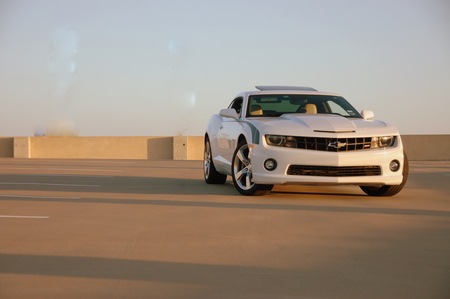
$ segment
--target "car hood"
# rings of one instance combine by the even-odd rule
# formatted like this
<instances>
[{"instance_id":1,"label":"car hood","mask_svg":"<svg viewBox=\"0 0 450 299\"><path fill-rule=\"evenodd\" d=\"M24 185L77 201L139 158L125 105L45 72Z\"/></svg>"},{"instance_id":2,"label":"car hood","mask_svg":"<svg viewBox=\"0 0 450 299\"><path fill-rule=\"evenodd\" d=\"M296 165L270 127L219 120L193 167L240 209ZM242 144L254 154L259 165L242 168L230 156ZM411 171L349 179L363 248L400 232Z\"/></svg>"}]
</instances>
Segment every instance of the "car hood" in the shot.
<instances>
[{"instance_id":1,"label":"car hood","mask_svg":"<svg viewBox=\"0 0 450 299\"><path fill-rule=\"evenodd\" d=\"M396 128L382 121L370 120L366 120L359 118L346 118L341 116L335 115L316 114L312 115L308 114L285 114L279 117L269 117L253 118L252 123L264 134L274 134L300 136L317 136L317 134L325 134L332 135L346 133L356 136L365 136L391 134L394 135L399 134Z\"/></svg>"}]
</instances>

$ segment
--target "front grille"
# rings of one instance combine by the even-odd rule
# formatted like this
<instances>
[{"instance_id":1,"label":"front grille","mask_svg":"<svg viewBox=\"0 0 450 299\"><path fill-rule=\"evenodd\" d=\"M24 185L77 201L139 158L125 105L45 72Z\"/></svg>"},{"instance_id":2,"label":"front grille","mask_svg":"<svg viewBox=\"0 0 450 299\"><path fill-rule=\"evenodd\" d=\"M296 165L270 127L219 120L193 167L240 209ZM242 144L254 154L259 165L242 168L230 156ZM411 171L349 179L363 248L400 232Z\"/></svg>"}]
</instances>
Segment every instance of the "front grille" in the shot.
<instances>
[{"instance_id":1,"label":"front grille","mask_svg":"<svg viewBox=\"0 0 450 299\"><path fill-rule=\"evenodd\" d=\"M287 171L287 175L298 175L321 176L343 177L350 176L374 176L381 175L381 170L380 166L343 166L339 167L329 166L322 166L300 165L290 165Z\"/></svg>"},{"instance_id":2,"label":"front grille","mask_svg":"<svg viewBox=\"0 0 450 299\"><path fill-rule=\"evenodd\" d=\"M343 151L362 150L371 148L372 139L371 137L351 138L326 138L304 137L295 137L296 146L297 148L304 149L336 152Z\"/></svg>"}]
</instances>

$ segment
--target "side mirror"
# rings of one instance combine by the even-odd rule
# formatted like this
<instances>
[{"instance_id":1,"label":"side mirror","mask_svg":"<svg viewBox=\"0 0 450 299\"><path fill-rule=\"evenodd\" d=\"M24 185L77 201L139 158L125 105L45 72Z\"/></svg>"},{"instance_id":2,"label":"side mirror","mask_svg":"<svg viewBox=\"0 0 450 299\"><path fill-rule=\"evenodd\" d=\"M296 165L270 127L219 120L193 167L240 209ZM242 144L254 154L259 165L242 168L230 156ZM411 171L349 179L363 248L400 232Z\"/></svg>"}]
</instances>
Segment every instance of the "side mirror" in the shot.
<instances>
[{"instance_id":1,"label":"side mirror","mask_svg":"<svg viewBox=\"0 0 450 299\"><path fill-rule=\"evenodd\" d=\"M220 116L228 118L238 119L239 116L238 115L235 109L221 109L219 113Z\"/></svg>"},{"instance_id":2,"label":"side mirror","mask_svg":"<svg viewBox=\"0 0 450 299\"><path fill-rule=\"evenodd\" d=\"M374 114L373 111L366 110L362 110L361 113L362 117L366 120L368 120L374 118Z\"/></svg>"}]
</instances>

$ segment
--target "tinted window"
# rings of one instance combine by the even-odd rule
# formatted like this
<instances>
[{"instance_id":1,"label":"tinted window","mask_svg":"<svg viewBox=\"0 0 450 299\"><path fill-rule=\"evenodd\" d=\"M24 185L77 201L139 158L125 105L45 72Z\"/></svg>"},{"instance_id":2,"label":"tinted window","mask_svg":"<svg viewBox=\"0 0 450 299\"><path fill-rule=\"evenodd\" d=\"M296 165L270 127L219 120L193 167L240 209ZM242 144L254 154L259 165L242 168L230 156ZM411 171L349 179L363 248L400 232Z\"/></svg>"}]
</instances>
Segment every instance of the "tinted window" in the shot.
<instances>
[{"instance_id":1,"label":"tinted window","mask_svg":"<svg viewBox=\"0 0 450 299\"><path fill-rule=\"evenodd\" d=\"M250 96L247 112L247 117L268 116L279 116L288 113L324 114L332 114L355 118L362 118L353 106L347 102L344 98L336 96L312 95L295 95L283 94L281 95L258 95Z\"/></svg>"},{"instance_id":2,"label":"tinted window","mask_svg":"<svg viewBox=\"0 0 450 299\"><path fill-rule=\"evenodd\" d=\"M231 109L235 109L238 114L240 114L241 113L243 100L242 98L238 98L236 99L230 104L228 108Z\"/></svg>"}]
</instances>

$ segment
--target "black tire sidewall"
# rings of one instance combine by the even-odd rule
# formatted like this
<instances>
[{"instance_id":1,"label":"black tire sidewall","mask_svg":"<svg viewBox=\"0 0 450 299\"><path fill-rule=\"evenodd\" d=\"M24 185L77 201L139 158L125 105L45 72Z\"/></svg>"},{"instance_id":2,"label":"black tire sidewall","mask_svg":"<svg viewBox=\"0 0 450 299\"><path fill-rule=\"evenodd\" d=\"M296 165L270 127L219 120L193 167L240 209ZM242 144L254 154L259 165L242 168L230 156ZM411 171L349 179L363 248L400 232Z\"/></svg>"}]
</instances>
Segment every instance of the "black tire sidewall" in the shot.
<instances>
[{"instance_id":1,"label":"black tire sidewall","mask_svg":"<svg viewBox=\"0 0 450 299\"><path fill-rule=\"evenodd\" d=\"M205 182L209 184L223 184L226 182L227 176L218 172L215 167L214 164L212 157L212 150L210 142L208 138L206 138L205 141L204 148L203 167L203 171ZM205 169L205 154L208 146L209 148L210 157L209 170L209 174L210 175L206 176Z\"/></svg>"}]
</instances>

